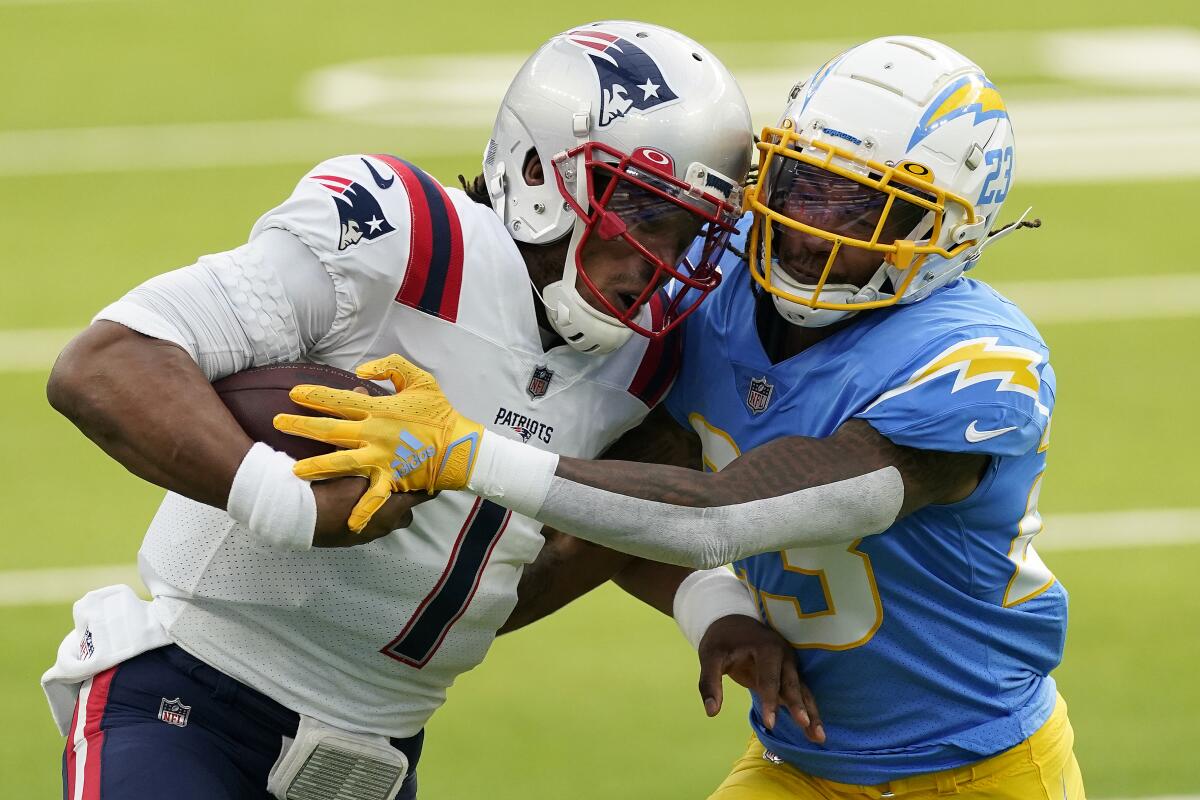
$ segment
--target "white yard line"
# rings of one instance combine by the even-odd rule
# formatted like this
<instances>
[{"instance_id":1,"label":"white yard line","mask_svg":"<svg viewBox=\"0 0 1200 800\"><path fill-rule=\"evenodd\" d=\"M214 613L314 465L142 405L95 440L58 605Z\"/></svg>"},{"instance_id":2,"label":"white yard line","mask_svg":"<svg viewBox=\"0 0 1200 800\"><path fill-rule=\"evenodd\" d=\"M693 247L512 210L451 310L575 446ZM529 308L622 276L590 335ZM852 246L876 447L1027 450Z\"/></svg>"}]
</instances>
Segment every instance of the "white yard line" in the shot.
<instances>
[{"instance_id":1,"label":"white yard line","mask_svg":"<svg viewBox=\"0 0 1200 800\"><path fill-rule=\"evenodd\" d=\"M72 602L91 590L113 584L127 584L146 594L135 565L120 565L4 571L0 573L0 607Z\"/></svg>"},{"instance_id":2,"label":"white yard line","mask_svg":"<svg viewBox=\"0 0 1200 800\"><path fill-rule=\"evenodd\" d=\"M54 329L17 329L0 331L0 373L48 370L69 340L79 333L79 329L71 328L56 328Z\"/></svg>"},{"instance_id":3,"label":"white yard line","mask_svg":"<svg viewBox=\"0 0 1200 800\"><path fill-rule=\"evenodd\" d=\"M1046 530L1034 540L1040 552L1055 552L1165 546L1200 543L1200 509L1148 509L1131 511L1046 515ZM146 594L135 566L131 564L103 566L0 571L0 607L6 607L73 602L90 590L116 583L126 583Z\"/></svg>"},{"instance_id":4,"label":"white yard line","mask_svg":"<svg viewBox=\"0 0 1200 800\"><path fill-rule=\"evenodd\" d=\"M103 2L118 2L121 0L0 0L0 9L5 8L28 6L40 6L77 4Z\"/></svg>"},{"instance_id":5,"label":"white yard line","mask_svg":"<svg viewBox=\"0 0 1200 800\"><path fill-rule=\"evenodd\" d=\"M0 131L0 177L177 170L314 163L343 151L383 151L394 152L419 151L423 156L452 155L471 149L468 142L452 136L420 136L414 133L398 134L396 127L320 119L277 120L162 124L156 125Z\"/></svg>"},{"instance_id":6,"label":"white yard line","mask_svg":"<svg viewBox=\"0 0 1200 800\"><path fill-rule=\"evenodd\" d=\"M429 103L417 114L410 109L422 106L419 98L395 102L409 113L365 112L340 119L316 118L0 131L0 177L159 171L313 163L338 152L384 150L413 159L457 155L470 159L486 138L494 108L469 103L447 104L456 94L448 88L438 104ZM1179 159L1176 154L1200 144L1200 99L1189 97L1113 97L1078 99L1013 99L1009 106L1020 135L1016 179L1023 184L1050 183L1060 184L1190 179L1200 177L1200 159ZM1137 158L1113 158L1129 146L1129 132L1099 125L1097 119L1138 119ZM760 98L757 108L770 109L779 103Z\"/></svg>"},{"instance_id":7,"label":"white yard line","mask_svg":"<svg viewBox=\"0 0 1200 800\"><path fill-rule=\"evenodd\" d=\"M1105 322L1142 319L1151 320L1200 316L1200 273L1196 274L1142 275L1135 277L1006 282L993 283L996 289L1014 302L1037 324Z\"/></svg>"},{"instance_id":8,"label":"white yard line","mask_svg":"<svg viewBox=\"0 0 1200 800\"><path fill-rule=\"evenodd\" d=\"M336 152L381 149L415 159L480 153L501 96L525 57L519 53L480 53L372 59L338 64L308 74L298 88L301 106L313 114L310 118L0 131L0 177L176 170L315 162ZM1200 85L1200 31L1167 27L949 34L943 37L1001 75L1032 76L1142 91L1094 98L1059 85L1021 85L1006 97L1018 136L1016 176L1021 183L1161 180L1200 178L1200 159L1179 158L1200 144L1200 98L1183 94L1155 95ZM793 83L852 41L809 41L756 44L732 43L713 45L737 76L760 125L772 122Z\"/></svg>"},{"instance_id":9,"label":"white yard line","mask_svg":"<svg viewBox=\"0 0 1200 800\"><path fill-rule=\"evenodd\" d=\"M1130 278L1086 279L995 283L997 289L1015 302L1038 324L1087 323L1143 319L1154 320L1200 316L1200 274L1171 274ZM34 329L0 330L0 373L48 370L63 347L79 330L70 328ZM1153 303L1146 302L1148 285L1155 288Z\"/></svg>"},{"instance_id":10,"label":"white yard line","mask_svg":"<svg viewBox=\"0 0 1200 800\"><path fill-rule=\"evenodd\" d=\"M1200 542L1200 508L1184 509L1146 509L1111 512L1056 514L1046 514L1044 531L1035 538L1035 547L1042 552L1054 552L1168 546Z\"/></svg>"}]
</instances>

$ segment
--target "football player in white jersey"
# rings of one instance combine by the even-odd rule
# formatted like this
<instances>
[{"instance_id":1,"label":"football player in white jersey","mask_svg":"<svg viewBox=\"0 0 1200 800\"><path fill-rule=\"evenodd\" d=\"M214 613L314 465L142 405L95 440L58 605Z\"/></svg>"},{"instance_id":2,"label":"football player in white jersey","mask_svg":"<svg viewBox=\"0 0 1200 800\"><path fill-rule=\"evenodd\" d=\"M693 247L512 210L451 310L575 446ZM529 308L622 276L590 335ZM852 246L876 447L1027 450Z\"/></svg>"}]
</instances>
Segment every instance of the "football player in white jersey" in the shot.
<instances>
[{"instance_id":1,"label":"football player in white jersey","mask_svg":"<svg viewBox=\"0 0 1200 800\"><path fill-rule=\"evenodd\" d=\"M673 279L703 295L716 286L715 260L735 222L752 139L746 103L730 74L707 50L672 30L634 22L603 22L555 36L525 63L505 97L472 194L444 188L415 166L389 155L351 155L324 161L302 178L290 197L257 221L246 245L151 279L106 308L61 355L48 382L49 401L128 470L169 490L139 550L139 569L154 601L144 604L125 586L93 592L75 605L75 627L43 681L66 742L64 796L110 800L158 795L161 771L171 771L176 798L299 796L411 797L422 728L457 675L476 666L514 608L518 578L543 545L540 525L489 501L452 491L421 505L372 476L310 483L293 476L291 458L247 437L211 388L212 380L255 366L302 360L327 364L377 379L393 376L382 357L396 352L437 372L454 403L493 431L576 459L597 457L645 417L672 384L677 347L667 335L684 316L658 289ZM786 645L745 615L741 640L717 659L732 672L758 652L774 659L776 683ZM686 569L639 564L625 583L665 611ZM697 234L707 243L695 265L681 259ZM446 463L446 472L467 467L475 452L470 431L464 433L466 464Z\"/></svg>"}]
</instances>

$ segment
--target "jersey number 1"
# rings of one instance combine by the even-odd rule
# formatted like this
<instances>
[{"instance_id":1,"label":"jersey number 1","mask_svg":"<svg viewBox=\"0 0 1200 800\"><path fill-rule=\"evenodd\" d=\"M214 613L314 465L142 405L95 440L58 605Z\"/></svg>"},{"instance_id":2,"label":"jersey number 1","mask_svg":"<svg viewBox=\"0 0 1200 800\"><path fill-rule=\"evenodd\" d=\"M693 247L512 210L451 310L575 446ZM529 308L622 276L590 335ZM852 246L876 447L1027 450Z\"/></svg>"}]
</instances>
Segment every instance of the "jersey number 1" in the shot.
<instances>
[{"instance_id":1,"label":"jersey number 1","mask_svg":"<svg viewBox=\"0 0 1200 800\"><path fill-rule=\"evenodd\" d=\"M783 571L816 576L825 596L825 608L806 613L797 597L773 594L750 587L757 596L767 622L796 648L849 649L863 645L872 637L882 623L883 613L869 556L856 548L862 540L856 540L848 545L841 544L822 547L789 549L779 553ZM708 470L719 471L739 456L741 451L728 433L711 425L700 414L691 414L689 420L701 439L704 465Z\"/></svg>"},{"instance_id":2,"label":"jersey number 1","mask_svg":"<svg viewBox=\"0 0 1200 800\"><path fill-rule=\"evenodd\" d=\"M399 635L379 652L411 666L421 669L431 659L450 629L466 610L479 584L484 569L511 516L511 511L489 501L477 499L469 512L452 550L446 566L438 581L422 601Z\"/></svg>"}]
</instances>

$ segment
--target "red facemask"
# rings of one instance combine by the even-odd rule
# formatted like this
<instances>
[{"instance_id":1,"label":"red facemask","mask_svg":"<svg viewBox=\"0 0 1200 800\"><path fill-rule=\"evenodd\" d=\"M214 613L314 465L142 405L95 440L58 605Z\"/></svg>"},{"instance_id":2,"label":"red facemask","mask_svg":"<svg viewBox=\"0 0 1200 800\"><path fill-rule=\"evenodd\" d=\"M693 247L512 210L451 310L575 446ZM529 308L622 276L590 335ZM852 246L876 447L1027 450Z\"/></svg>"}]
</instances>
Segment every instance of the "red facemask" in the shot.
<instances>
[{"instance_id":1,"label":"red facemask","mask_svg":"<svg viewBox=\"0 0 1200 800\"><path fill-rule=\"evenodd\" d=\"M641 335L655 340L678 326L721 281L716 264L740 216L740 208L725 197L736 196L736 186L718 175L707 175L703 190L674 177L674 163L669 155L653 148L639 148L628 155L601 143L587 142L554 159L555 175L560 194L585 225L573 255L578 276L608 314ZM606 296L586 267L587 255L619 243L632 250L646 266L634 300L621 310ZM582 153L588 208L582 207L567 189L564 179ZM671 279L679 283L670 299L657 301L647 327L634 320L660 289ZM684 256L698 239L701 246L694 261Z\"/></svg>"}]
</instances>

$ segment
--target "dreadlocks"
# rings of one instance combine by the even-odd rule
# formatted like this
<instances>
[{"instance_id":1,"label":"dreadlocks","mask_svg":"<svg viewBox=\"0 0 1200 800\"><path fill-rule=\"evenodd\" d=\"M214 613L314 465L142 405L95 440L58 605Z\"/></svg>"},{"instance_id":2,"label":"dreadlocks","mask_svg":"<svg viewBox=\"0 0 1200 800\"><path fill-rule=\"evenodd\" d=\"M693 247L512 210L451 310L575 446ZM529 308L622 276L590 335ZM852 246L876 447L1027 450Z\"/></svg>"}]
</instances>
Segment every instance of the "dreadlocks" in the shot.
<instances>
[{"instance_id":1,"label":"dreadlocks","mask_svg":"<svg viewBox=\"0 0 1200 800\"><path fill-rule=\"evenodd\" d=\"M491 202L487 191L486 182L483 174L478 175L468 183L464 175L459 174L458 178L463 190L472 201L486 206L491 207Z\"/></svg>"}]
</instances>

